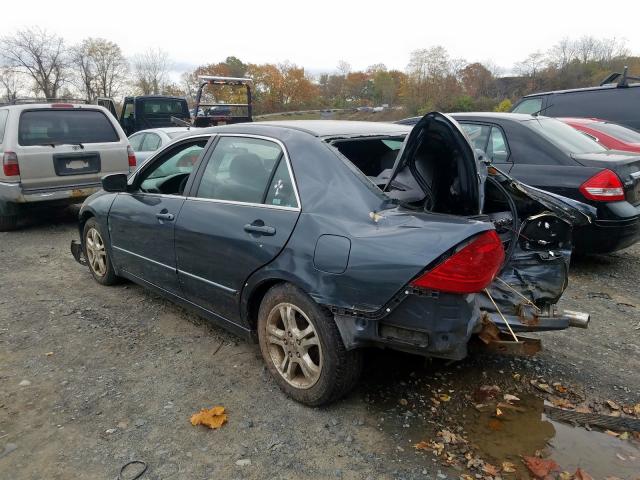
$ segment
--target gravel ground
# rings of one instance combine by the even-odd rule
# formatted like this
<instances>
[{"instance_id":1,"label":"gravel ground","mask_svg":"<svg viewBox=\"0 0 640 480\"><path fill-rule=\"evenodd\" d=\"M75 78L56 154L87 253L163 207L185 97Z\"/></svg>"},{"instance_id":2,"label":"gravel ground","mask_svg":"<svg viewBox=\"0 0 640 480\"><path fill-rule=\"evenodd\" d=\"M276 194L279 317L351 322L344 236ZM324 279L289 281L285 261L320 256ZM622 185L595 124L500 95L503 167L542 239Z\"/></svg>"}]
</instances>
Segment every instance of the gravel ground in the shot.
<instances>
[{"instance_id":1,"label":"gravel ground","mask_svg":"<svg viewBox=\"0 0 640 480\"><path fill-rule=\"evenodd\" d=\"M474 356L462 363L426 362L418 357L385 352L368 352L366 372L358 388L348 398L324 409L308 409L286 398L269 378L256 345L244 342L163 299L131 283L105 288L93 281L87 269L75 263L69 252L69 241L77 236L73 207L54 218L42 218L18 231L0 234L0 479L81 479L116 478L120 467L132 459L144 460L150 466L144 479L277 478L342 478L347 479L458 478L461 472L441 464L440 459L411 448L415 442L432 438L440 428L457 426L472 393L481 384L498 384L504 391L531 392L530 378L563 384L584 403L596 406L607 398L626 405L640 402L640 289L640 245L616 254L575 260L561 307L592 312L590 329L542 334L545 350L532 360ZM230 419L220 430L213 431L188 423L192 412L223 404ZM446 391L452 400L435 407L428 400Z\"/></svg>"}]
</instances>

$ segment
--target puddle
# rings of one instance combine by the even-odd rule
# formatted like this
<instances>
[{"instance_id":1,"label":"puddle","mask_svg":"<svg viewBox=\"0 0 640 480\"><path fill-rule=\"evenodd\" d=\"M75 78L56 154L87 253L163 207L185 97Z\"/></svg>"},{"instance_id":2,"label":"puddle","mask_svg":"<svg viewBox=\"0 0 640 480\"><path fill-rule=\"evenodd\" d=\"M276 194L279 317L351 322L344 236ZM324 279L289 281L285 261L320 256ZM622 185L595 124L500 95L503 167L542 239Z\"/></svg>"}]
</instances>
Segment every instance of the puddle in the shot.
<instances>
[{"instance_id":1,"label":"puddle","mask_svg":"<svg viewBox=\"0 0 640 480\"><path fill-rule=\"evenodd\" d=\"M462 424L469 442L476 447L482 458L497 465L504 461L510 461L518 467L518 474L526 476L526 469L521 462L521 456L533 456L536 451L542 451L560 465L563 470L573 473L578 466L595 478L604 478L608 476L615 476L626 479L635 479L640 471L640 450L636 444L595 430L591 431L554 421L545 416L543 400L534 396L526 396L520 395L521 402L514 402L520 410L502 408L502 414L498 419L495 415L495 408L487 407L478 412L474 407L466 416Z\"/></svg>"}]
</instances>

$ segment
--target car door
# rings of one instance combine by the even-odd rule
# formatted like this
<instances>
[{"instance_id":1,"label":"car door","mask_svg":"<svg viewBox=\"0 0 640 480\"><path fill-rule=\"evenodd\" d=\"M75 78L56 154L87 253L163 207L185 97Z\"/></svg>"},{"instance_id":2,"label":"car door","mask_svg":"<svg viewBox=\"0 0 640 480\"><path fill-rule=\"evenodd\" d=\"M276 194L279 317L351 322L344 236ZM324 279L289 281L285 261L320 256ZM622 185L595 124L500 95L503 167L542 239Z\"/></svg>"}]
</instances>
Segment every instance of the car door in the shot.
<instances>
[{"instance_id":1,"label":"car door","mask_svg":"<svg viewBox=\"0 0 640 480\"><path fill-rule=\"evenodd\" d=\"M487 158L501 170L509 172L513 165L510 156L510 152L507 140L504 131L497 125L488 123L472 122L464 121L460 123L465 132L468 136L476 150L481 150Z\"/></svg>"},{"instance_id":2,"label":"car door","mask_svg":"<svg viewBox=\"0 0 640 480\"><path fill-rule=\"evenodd\" d=\"M187 139L162 151L136 174L130 181L130 192L121 193L116 196L109 213L109 225L114 261L117 266L131 275L175 295L182 296L177 276L174 246L174 230L175 220L185 200L182 190L194 168L195 162L209 139L208 135Z\"/></svg>"},{"instance_id":3,"label":"car door","mask_svg":"<svg viewBox=\"0 0 640 480\"><path fill-rule=\"evenodd\" d=\"M300 213L300 203L286 149L282 143L273 139L246 135L222 135L207 153L178 217L175 234L178 274L186 299L234 323L239 323L239 295L247 278L255 271L275 258L287 243Z\"/></svg>"}]
</instances>

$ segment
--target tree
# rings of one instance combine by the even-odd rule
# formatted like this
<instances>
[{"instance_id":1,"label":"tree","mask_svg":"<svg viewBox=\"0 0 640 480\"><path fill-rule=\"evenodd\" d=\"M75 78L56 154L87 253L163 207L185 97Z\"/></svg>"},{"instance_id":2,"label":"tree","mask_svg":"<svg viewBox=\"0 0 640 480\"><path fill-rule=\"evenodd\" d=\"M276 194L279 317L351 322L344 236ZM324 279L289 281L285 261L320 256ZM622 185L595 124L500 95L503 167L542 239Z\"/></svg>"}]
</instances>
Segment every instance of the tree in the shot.
<instances>
[{"instance_id":1,"label":"tree","mask_svg":"<svg viewBox=\"0 0 640 480\"><path fill-rule=\"evenodd\" d=\"M492 74L483 64L475 62L475 63L469 64L461 70L460 77L465 90L471 97L476 98L482 96L489 96L493 87L494 79Z\"/></svg>"},{"instance_id":2,"label":"tree","mask_svg":"<svg viewBox=\"0 0 640 480\"><path fill-rule=\"evenodd\" d=\"M21 74L7 67L2 67L0 70L0 85L4 90L3 99L7 102L13 102L18 98L25 80Z\"/></svg>"},{"instance_id":3,"label":"tree","mask_svg":"<svg viewBox=\"0 0 640 480\"><path fill-rule=\"evenodd\" d=\"M149 48L146 52L136 55L133 59L133 66L134 84L141 94L146 95L162 93L163 88L167 80L171 65L167 52L159 48Z\"/></svg>"},{"instance_id":4,"label":"tree","mask_svg":"<svg viewBox=\"0 0 640 480\"><path fill-rule=\"evenodd\" d=\"M8 67L28 75L33 81L37 93L41 93L47 98L56 98L61 86L67 78L68 70L68 57L63 38L39 28L28 28L19 31L13 35L3 37L0 41L0 54Z\"/></svg>"},{"instance_id":5,"label":"tree","mask_svg":"<svg viewBox=\"0 0 640 480\"><path fill-rule=\"evenodd\" d=\"M125 81L128 69L128 64L118 45L105 39L95 38L87 38L78 45L72 48L70 58L73 69L75 84L83 93L88 101L92 101L96 96L111 97L116 95Z\"/></svg>"}]
</instances>

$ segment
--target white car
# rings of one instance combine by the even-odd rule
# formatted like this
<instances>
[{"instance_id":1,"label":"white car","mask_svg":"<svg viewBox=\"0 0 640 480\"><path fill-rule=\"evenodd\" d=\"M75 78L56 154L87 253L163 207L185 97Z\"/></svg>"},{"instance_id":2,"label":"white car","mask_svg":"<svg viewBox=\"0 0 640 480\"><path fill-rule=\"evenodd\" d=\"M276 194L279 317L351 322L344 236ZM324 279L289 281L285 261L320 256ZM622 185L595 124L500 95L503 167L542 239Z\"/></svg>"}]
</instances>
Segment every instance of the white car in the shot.
<instances>
[{"instance_id":1,"label":"white car","mask_svg":"<svg viewBox=\"0 0 640 480\"><path fill-rule=\"evenodd\" d=\"M157 128L138 131L129 137L129 141L134 151L139 164L146 160L153 153L183 134L194 128L191 127L167 127L163 128Z\"/></svg>"},{"instance_id":2,"label":"white car","mask_svg":"<svg viewBox=\"0 0 640 480\"><path fill-rule=\"evenodd\" d=\"M102 106L64 103L32 104L0 106L0 157L2 161L0 172L0 232L15 229L20 218L32 207L66 205L80 202L101 188L100 178L110 173L127 173L135 169L136 159L124 132L112 115Z\"/></svg>"}]
</instances>

